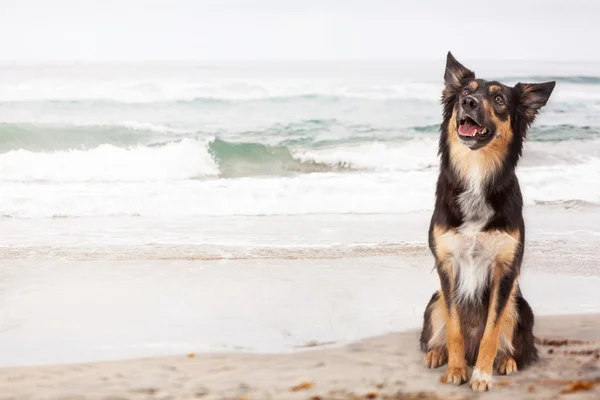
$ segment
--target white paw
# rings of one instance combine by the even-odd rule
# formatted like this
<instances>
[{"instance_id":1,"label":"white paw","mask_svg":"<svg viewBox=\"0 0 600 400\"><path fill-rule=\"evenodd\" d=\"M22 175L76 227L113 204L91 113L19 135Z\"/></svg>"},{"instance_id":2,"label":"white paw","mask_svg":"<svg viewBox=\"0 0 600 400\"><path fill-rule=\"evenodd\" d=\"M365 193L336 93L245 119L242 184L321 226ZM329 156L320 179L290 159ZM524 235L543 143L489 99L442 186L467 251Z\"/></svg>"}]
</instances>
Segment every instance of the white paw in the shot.
<instances>
[{"instance_id":1,"label":"white paw","mask_svg":"<svg viewBox=\"0 0 600 400\"><path fill-rule=\"evenodd\" d=\"M490 390L492 387L492 378L491 374L483 372L477 368L474 368L472 376L470 382L471 390L479 392L484 392Z\"/></svg>"}]
</instances>

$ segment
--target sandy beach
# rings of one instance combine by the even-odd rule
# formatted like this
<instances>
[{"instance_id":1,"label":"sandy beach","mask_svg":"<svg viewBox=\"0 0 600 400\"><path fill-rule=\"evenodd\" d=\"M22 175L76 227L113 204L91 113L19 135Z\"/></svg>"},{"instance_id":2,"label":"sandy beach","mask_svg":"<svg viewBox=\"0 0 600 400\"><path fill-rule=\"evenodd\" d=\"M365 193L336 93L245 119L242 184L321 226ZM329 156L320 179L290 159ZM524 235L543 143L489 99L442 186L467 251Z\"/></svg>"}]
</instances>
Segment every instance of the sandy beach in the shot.
<instances>
[{"instance_id":1,"label":"sandy beach","mask_svg":"<svg viewBox=\"0 0 600 400\"><path fill-rule=\"evenodd\" d=\"M168 357L111 362L23 368L0 369L0 399L7 399L288 399L468 399L475 398L502 399L506 398L535 399L565 398L574 399L596 399L600 397L600 315L546 317L538 319L536 333L538 337L541 360L534 366L508 377L495 376L495 386L491 392L477 396L465 385L457 387L439 383L442 370L426 370L423 361L423 356L417 349L418 332L412 331L370 338L346 345L295 351L287 354L269 355L236 353L228 354L184 354Z\"/></svg>"}]
</instances>

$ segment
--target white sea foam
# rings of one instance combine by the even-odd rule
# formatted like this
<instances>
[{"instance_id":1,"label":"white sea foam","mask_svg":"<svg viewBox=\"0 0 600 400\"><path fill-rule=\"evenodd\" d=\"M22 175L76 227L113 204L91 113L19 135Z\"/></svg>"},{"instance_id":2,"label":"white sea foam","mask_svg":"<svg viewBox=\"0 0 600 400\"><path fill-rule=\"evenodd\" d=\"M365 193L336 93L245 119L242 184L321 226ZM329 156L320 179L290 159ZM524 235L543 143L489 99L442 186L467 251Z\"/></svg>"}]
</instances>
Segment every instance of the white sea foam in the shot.
<instances>
[{"instance_id":1,"label":"white sea foam","mask_svg":"<svg viewBox=\"0 0 600 400\"><path fill-rule=\"evenodd\" d=\"M228 215L270 215L324 213L355 213L406 212L430 207L435 176L432 171L398 174L311 174L285 178L255 178L175 181L91 183L78 182L55 184L33 183L3 183L3 195L0 199L0 212L4 215L23 218L32 217L119 215L159 216Z\"/></svg>"},{"instance_id":2,"label":"white sea foam","mask_svg":"<svg viewBox=\"0 0 600 400\"><path fill-rule=\"evenodd\" d=\"M435 142L428 140L418 140L396 143L352 144L295 153L300 161L346 166L355 169L343 173L333 172L278 176L219 179L219 164L210 154L210 141L185 139L160 146L120 148L110 145L102 145L92 149L49 152L15 150L0 154L0 176L3 192L0 202L0 215L24 217L115 215L175 216L196 215L260 215L330 213L399 213L432 209L435 184L438 171ZM522 166L518 171L526 204L573 201L600 204L600 159L589 157L582 160L536 166Z\"/></svg>"},{"instance_id":3,"label":"white sea foam","mask_svg":"<svg viewBox=\"0 0 600 400\"><path fill-rule=\"evenodd\" d=\"M170 217L232 215L284 215L321 213L326 214L357 214L402 213L433 209L436 170L386 173L310 174L288 177L136 182L77 182L50 184L39 182L3 182L3 194L0 198L0 214L17 218L109 216L129 215L152 217ZM600 189L594 183L600 178L599 174L580 181L571 180L576 172L558 169L551 172L521 170L520 174L526 204L533 205L538 201L555 202L577 199L600 205Z\"/></svg>"},{"instance_id":4,"label":"white sea foam","mask_svg":"<svg viewBox=\"0 0 600 400\"><path fill-rule=\"evenodd\" d=\"M438 165L437 150L437 141L432 139L423 139L421 140L413 140L400 143L389 143L375 142L301 151L296 153L297 158L304 161L312 161L334 165L339 164L358 169L374 169L380 171L403 171L420 170Z\"/></svg>"},{"instance_id":5,"label":"white sea foam","mask_svg":"<svg viewBox=\"0 0 600 400\"><path fill-rule=\"evenodd\" d=\"M163 125L146 122L141 122L133 120L125 120L127 121L122 121L117 125L126 127L133 130L145 131L149 131L163 133L188 134L190 133L189 130L183 129L179 129Z\"/></svg>"},{"instance_id":6,"label":"white sea foam","mask_svg":"<svg viewBox=\"0 0 600 400\"><path fill-rule=\"evenodd\" d=\"M160 147L148 147L142 146L123 148L110 145L103 145L87 150L74 150L50 152L36 152L24 150L14 150L0 154L0 180L21 182L42 181L58 182L89 181L119 182L126 181L153 181L186 179L198 176L214 176L218 174L218 167L208 153L206 142L189 139L185 139L179 142L170 143Z\"/></svg>"}]
</instances>

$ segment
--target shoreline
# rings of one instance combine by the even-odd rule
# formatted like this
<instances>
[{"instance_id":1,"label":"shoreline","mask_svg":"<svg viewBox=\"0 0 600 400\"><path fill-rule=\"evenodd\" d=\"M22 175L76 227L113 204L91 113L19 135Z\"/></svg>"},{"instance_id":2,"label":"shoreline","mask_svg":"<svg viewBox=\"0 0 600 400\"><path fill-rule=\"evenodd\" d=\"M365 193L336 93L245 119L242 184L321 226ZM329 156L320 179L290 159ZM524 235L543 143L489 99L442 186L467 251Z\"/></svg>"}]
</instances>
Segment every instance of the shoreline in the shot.
<instances>
[{"instance_id":1,"label":"shoreline","mask_svg":"<svg viewBox=\"0 0 600 400\"><path fill-rule=\"evenodd\" d=\"M22 260L101 261L111 262L118 261L280 261L305 260L309 261L355 259L387 257L402 257L408 259L420 259L428 265L433 263L430 250L427 244L415 241L377 244L361 243L322 245L270 246L266 245L206 245L184 244L177 245L163 244L98 246L94 248L79 246L62 247L40 246L0 247L0 257L4 260L24 261ZM547 240L541 241L527 240L525 257L522 272L533 271L582 276L600 276L594 264L588 262L596 256L596 243L569 241L557 239ZM555 256L549 253L549 249L558 254L562 254L584 262L584 264L570 263L560 269Z\"/></svg>"},{"instance_id":2,"label":"shoreline","mask_svg":"<svg viewBox=\"0 0 600 400\"><path fill-rule=\"evenodd\" d=\"M185 399L189 398L214 399L369 399L413 399L418 398L469 399L478 397L466 384L459 387L441 384L439 380L444 367L434 370L425 369L423 355L418 348L418 331L413 330L364 339L341 346L318 347L280 354L220 353L193 353L162 357L90 363L0 368L0 399ZM563 391L575 390L568 399L591 399L600 397L600 314L566 315L536 318L535 332L540 352L540 361L527 369L508 377L494 375L494 388L484 396L488 399L498 399L510 396L521 399L553 398Z\"/></svg>"}]
</instances>

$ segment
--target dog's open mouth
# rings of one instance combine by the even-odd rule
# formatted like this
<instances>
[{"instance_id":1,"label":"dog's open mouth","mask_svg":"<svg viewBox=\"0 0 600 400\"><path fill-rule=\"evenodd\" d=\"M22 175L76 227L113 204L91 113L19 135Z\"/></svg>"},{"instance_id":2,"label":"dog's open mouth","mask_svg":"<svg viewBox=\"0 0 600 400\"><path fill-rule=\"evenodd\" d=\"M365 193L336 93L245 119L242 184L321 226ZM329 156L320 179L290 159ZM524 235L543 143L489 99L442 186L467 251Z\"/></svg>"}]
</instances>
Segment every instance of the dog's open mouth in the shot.
<instances>
[{"instance_id":1,"label":"dog's open mouth","mask_svg":"<svg viewBox=\"0 0 600 400\"><path fill-rule=\"evenodd\" d=\"M481 126L475 121L469 117L465 117L460 120L458 130L459 135L466 137L475 137L478 135L484 135L488 133L488 129Z\"/></svg>"}]
</instances>

